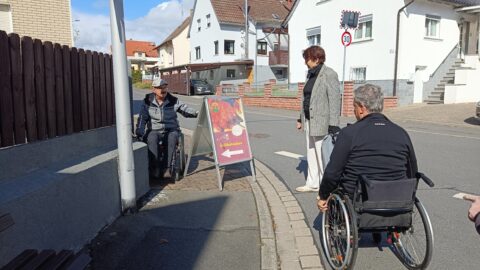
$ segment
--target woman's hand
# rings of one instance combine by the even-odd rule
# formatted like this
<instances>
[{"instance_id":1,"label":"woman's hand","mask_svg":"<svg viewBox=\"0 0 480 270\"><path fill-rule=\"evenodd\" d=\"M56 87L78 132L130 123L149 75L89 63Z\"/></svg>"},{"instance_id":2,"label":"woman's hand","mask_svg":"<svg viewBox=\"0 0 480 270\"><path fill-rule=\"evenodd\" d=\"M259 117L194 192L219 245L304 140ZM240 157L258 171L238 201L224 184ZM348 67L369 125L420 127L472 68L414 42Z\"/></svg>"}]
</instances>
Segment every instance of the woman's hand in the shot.
<instances>
[{"instance_id":1,"label":"woman's hand","mask_svg":"<svg viewBox=\"0 0 480 270\"><path fill-rule=\"evenodd\" d=\"M300 130L302 127L302 123L301 122L297 122L296 124L296 128Z\"/></svg>"}]
</instances>

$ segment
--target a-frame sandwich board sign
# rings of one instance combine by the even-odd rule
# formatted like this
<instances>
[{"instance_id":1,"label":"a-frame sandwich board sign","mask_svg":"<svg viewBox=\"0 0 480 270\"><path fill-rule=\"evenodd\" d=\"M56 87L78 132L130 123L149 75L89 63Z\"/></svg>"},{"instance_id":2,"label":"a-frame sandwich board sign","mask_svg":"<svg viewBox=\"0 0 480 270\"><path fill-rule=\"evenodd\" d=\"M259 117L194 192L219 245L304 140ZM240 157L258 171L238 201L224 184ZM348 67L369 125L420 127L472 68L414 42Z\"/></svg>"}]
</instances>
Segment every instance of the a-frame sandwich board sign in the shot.
<instances>
[{"instance_id":1,"label":"a-frame sandwich board sign","mask_svg":"<svg viewBox=\"0 0 480 270\"><path fill-rule=\"evenodd\" d=\"M185 168L184 175L186 175L192 156L205 155L213 152L218 180L219 189L223 190L223 182L220 173L220 166L224 166L237 163L249 161L250 163L253 181L255 181L255 170L252 152L250 146L244 113L241 99L234 97L222 97L217 96L213 97L204 97L198 119L197 126L193 134L192 145Z\"/></svg>"}]
</instances>

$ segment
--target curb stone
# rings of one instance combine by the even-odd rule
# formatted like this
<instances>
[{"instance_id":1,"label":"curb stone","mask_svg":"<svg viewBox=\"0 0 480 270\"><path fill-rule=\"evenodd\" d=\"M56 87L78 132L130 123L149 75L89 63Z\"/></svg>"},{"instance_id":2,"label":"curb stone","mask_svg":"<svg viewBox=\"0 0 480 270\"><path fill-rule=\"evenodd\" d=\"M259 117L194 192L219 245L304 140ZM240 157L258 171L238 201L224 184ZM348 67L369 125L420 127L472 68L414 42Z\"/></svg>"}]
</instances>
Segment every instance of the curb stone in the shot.
<instances>
[{"instance_id":1,"label":"curb stone","mask_svg":"<svg viewBox=\"0 0 480 270\"><path fill-rule=\"evenodd\" d=\"M269 168L255 158L256 177L257 182L249 181L253 191L257 206L259 218L259 224L261 231L261 270L277 269L286 270L303 270L324 269L321 262L318 250L315 245L313 237L305 221L305 217L296 199L288 189L275 175Z\"/></svg>"}]
</instances>

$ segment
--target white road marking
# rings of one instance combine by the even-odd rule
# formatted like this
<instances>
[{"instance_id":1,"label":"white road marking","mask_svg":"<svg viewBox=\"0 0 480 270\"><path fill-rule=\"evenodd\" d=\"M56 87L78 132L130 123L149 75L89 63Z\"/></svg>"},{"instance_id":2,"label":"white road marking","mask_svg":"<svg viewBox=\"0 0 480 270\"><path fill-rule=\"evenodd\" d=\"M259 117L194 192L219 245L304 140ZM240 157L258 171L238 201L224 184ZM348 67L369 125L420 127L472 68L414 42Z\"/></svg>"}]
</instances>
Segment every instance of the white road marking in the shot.
<instances>
[{"instance_id":1,"label":"white road marking","mask_svg":"<svg viewBox=\"0 0 480 270\"><path fill-rule=\"evenodd\" d=\"M279 152L275 152L275 154L284 156L295 159L300 160L306 160L306 157L305 157L301 155L285 151L277 151Z\"/></svg>"},{"instance_id":2,"label":"white road marking","mask_svg":"<svg viewBox=\"0 0 480 270\"><path fill-rule=\"evenodd\" d=\"M455 197L453 198L460 199L469 201L473 201L476 196L471 194L462 193L458 193L452 196Z\"/></svg>"},{"instance_id":3,"label":"white road marking","mask_svg":"<svg viewBox=\"0 0 480 270\"><path fill-rule=\"evenodd\" d=\"M459 135L448 134L442 133L430 132L426 131L422 131L411 129L405 129L410 132L421 133L435 135L445 136L450 137L460 138L467 139L480 140L480 137L474 137Z\"/></svg>"}]
</instances>

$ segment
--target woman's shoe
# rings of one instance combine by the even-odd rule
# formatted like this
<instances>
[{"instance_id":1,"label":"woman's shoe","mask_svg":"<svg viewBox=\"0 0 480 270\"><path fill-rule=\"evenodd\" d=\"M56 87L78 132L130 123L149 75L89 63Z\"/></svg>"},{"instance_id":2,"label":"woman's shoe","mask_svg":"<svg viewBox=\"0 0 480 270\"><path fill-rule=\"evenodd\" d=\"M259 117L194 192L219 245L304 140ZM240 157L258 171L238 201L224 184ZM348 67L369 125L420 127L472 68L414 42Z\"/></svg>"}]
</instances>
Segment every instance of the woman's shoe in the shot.
<instances>
[{"instance_id":1,"label":"woman's shoe","mask_svg":"<svg viewBox=\"0 0 480 270\"><path fill-rule=\"evenodd\" d=\"M305 185L306 186L301 186L296 188L296 191L301 192L318 192L319 190L319 188L312 188Z\"/></svg>"}]
</instances>

